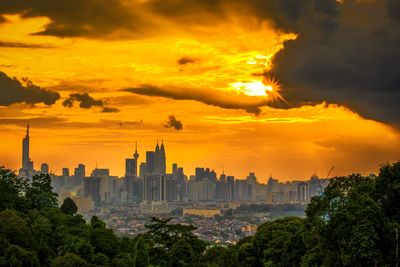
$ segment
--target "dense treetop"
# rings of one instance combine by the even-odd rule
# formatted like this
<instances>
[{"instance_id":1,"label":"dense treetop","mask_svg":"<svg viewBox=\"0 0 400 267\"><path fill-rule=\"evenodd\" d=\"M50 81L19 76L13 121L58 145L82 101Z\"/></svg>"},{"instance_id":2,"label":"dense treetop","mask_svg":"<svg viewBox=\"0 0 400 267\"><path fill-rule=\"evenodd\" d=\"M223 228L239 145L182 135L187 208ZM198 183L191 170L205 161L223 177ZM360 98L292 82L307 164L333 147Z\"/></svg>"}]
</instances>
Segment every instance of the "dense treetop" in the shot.
<instances>
[{"instance_id":1,"label":"dense treetop","mask_svg":"<svg viewBox=\"0 0 400 267\"><path fill-rule=\"evenodd\" d=\"M0 266L132 266L136 267L155 266L278 266L394 266L396 262L396 229L400 230L400 162L382 165L377 177L366 177L356 174L334 178L321 196L314 197L307 207L305 218L289 217L267 222L261 225L254 236L245 238L231 246L220 246L200 240L193 234L194 226L171 224L169 219L153 218L150 224L146 225L148 231L132 239L118 237L100 220L94 215L88 224L77 212L77 207L71 198L66 198L59 209L57 202L57 195L51 191L51 178L47 175L34 176L31 184L10 170L0 168Z\"/></svg>"}]
</instances>

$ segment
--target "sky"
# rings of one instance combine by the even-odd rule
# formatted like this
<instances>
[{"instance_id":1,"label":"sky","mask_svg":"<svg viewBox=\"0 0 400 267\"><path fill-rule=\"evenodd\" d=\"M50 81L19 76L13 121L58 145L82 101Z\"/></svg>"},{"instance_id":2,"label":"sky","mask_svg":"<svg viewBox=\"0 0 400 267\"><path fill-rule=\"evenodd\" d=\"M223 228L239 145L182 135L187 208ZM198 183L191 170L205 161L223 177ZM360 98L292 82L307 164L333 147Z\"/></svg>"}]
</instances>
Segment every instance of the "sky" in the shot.
<instances>
[{"instance_id":1,"label":"sky","mask_svg":"<svg viewBox=\"0 0 400 267\"><path fill-rule=\"evenodd\" d=\"M187 175L193 174L195 166L206 167L242 178L254 171L259 181L265 182L270 175L282 181L308 178L315 172L323 178L334 165L333 176L357 172L368 174L377 170L382 163L400 159L400 24L400 2L396 0L155 0L6 0L0 3L0 165L17 170L21 165L21 143L28 122L31 127L31 157L38 169L43 161L48 163L53 172L60 173L63 167L73 168L84 162L89 174L94 167L109 168L112 175L124 176L124 162L134 154L134 142L138 141L139 162L144 161L145 151L154 149L157 140L165 142L168 172L175 161L184 168Z\"/></svg>"}]
</instances>

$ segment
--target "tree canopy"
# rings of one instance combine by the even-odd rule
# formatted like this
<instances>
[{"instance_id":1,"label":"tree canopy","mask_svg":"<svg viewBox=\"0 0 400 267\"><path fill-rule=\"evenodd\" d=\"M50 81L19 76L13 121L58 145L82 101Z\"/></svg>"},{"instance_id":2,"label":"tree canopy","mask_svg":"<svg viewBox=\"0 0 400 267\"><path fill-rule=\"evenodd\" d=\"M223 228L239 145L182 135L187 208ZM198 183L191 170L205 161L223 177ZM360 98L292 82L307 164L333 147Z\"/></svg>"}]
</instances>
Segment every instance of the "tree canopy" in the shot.
<instances>
[{"instance_id":1,"label":"tree canopy","mask_svg":"<svg viewBox=\"0 0 400 267\"><path fill-rule=\"evenodd\" d=\"M311 198L311 203L307 206L305 218L288 217L266 222L259 226L255 235L241 240L236 244L228 246L220 246L200 240L193 232L196 228L190 225L172 224L170 218L153 218L147 226L147 232L131 239L117 237L112 230L107 228L105 223L94 215L88 224L77 212L77 207L71 198L66 198L59 209L57 203L56 194L52 192L50 175L40 175L33 177L32 183L15 175L12 171L0 167L0 266L132 266L136 267L155 266L219 266L228 267L239 266L248 267L275 266L394 266L398 260L395 253L396 249L395 231L400 229L400 162L382 165L377 176L364 177L357 174L332 179L322 195Z\"/></svg>"}]
</instances>

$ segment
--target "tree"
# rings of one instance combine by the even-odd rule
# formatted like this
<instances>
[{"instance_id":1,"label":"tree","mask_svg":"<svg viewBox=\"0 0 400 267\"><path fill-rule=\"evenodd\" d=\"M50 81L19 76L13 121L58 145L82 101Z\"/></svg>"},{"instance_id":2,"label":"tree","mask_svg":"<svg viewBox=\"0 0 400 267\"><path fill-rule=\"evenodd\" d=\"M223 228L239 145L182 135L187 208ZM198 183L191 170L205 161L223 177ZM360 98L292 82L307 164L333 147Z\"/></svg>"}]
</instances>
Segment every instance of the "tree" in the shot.
<instances>
[{"instance_id":1,"label":"tree","mask_svg":"<svg viewBox=\"0 0 400 267\"><path fill-rule=\"evenodd\" d=\"M62 212L69 215L73 215L78 212L78 208L74 201L69 197L65 198L62 205L61 206L61 212Z\"/></svg>"},{"instance_id":2,"label":"tree","mask_svg":"<svg viewBox=\"0 0 400 267\"><path fill-rule=\"evenodd\" d=\"M400 225L400 206L398 202L400 198L400 161L397 162L392 164L387 163L383 165L380 169L379 174L375 181L375 197L382 207L385 214L390 220Z\"/></svg>"},{"instance_id":3,"label":"tree","mask_svg":"<svg viewBox=\"0 0 400 267\"><path fill-rule=\"evenodd\" d=\"M345 177L338 177L331 180L323 195L312 199L306 210L306 237L308 240L308 251L304 257L304 263L317 263L318 265L335 266L369 266L384 265L389 252L387 242L389 234L388 221L380 205L373 199L375 179L363 177L355 174Z\"/></svg>"},{"instance_id":4,"label":"tree","mask_svg":"<svg viewBox=\"0 0 400 267\"><path fill-rule=\"evenodd\" d=\"M304 223L303 219L296 217L288 217L276 220L271 222L267 222L260 226L258 228L253 240L254 248L256 252L257 263L256 266L262 266L263 264L269 266L299 266L301 262L301 258L306 251L305 245L302 238L304 229ZM250 257L251 247L247 247L247 257Z\"/></svg>"},{"instance_id":5,"label":"tree","mask_svg":"<svg viewBox=\"0 0 400 267\"><path fill-rule=\"evenodd\" d=\"M18 177L15 173L10 170L0 167L0 211L7 209L12 209L12 208L17 210L22 211L26 209L26 200L24 196L25 191L27 187L27 180L21 177Z\"/></svg>"},{"instance_id":6,"label":"tree","mask_svg":"<svg viewBox=\"0 0 400 267\"><path fill-rule=\"evenodd\" d=\"M149 263L149 257L145 242L143 237L139 237L135 244L134 255L133 259L135 267L146 267Z\"/></svg>"},{"instance_id":7,"label":"tree","mask_svg":"<svg viewBox=\"0 0 400 267\"><path fill-rule=\"evenodd\" d=\"M116 237L111 229L103 228L93 228L90 234L90 242L94 248L94 249L96 253L102 253L106 255L110 258L114 258L118 253L119 247L119 243L117 237Z\"/></svg>"},{"instance_id":8,"label":"tree","mask_svg":"<svg viewBox=\"0 0 400 267\"><path fill-rule=\"evenodd\" d=\"M32 248L35 246L34 241L31 230L27 225L25 221L19 216L18 216L16 212L12 210L6 210L0 213L0 234L11 244L17 245L24 248Z\"/></svg>"},{"instance_id":9,"label":"tree","mask_svg":"<svg viewBox=\"0 0 400 267\"><path fill-rule=\"evenodd\" d=\"M111 262L110 266L115 267L129 267L134 266L134 261L129 253L119 253Z\"/></svg>"},{"instance_id":10,"label":"tree","mask_svg":"<svg viewBox=\"0 0 400 267\"><path fill-rule=\"evenodd\" d=\"M235 247L231 246L229 247L223 251L222 255L220 256L218 261L218 265L222 267L238 267L239 265L238 257L238 253Z\"/></svg>"},{"instance_id":11,"label":"tree","mask_svg":"<svg viewBox=\"0 0 400 267\"><path fill-rule=\"evenodd\" d=\"M40 266L39 261L35 253L22 248L16 245L10 245L7 249L5 254L5 258L9 265L12 266L19 267L32 266L30 267Z\"/></svg>"},{"instance_id":12,"label":"tree","mask_svg":"<svg viewBox=\"0 0 400 267\"><path fill-rule=\"evenodd\" d=\"M35 209L39 210L45 208L56 207L58 206L57 195L56 193L52 192L51 177L47 174L34 175L32 179L32 184L27 188L26 193L26 197L31 209Z\"/></svg>"},{"instance_id":13,"label":"tree","mask_svg":"<svg viewBox=\"0 0 400 267\"><path fill-rule=\"evenodd\" d=\"M173 245L170 251L169 256L169 266L173 267L174 266L186 265L187 264L192 263L194 259L194 253L192 248L188 242L183 238L180 238L178 242Z\"/></svg>"},{"instance_id":14,"label":"tree","mask_svg":"<svg viewBox=\"0 0 400 267\"><path fill-rule=\"evenodd\" d=\"M238 252L238 259L240 266L246 267L250 267L257 266L257 258L256 249L252 243L248 242L249 243L245 243L240 246Z\"/></svg>"},{"instance_id":15,"label":"tree","mask_svg":"<svg viewBox=\"0 0 400 267\"><path fill-rule=\"evenodd\" d=\"M84 267L88 266L87 262L75 254L72 253L68 253L63 256L60 256L54 259L51 263L51 267Z\"/></svg>"},{"instance_id":16,"label":"tree","mask_svg":"<svg viewBox=\"0 0 400 267\"><path fill-rule=\"evenodd\" d=\"M109 259L105 254L101 253L98 253L94 255L92 259L92 266L109 266Z\"/></svg>"},{"instance_id":17,"label":"tree","mask_svg":"<svg viewBox=\"0 0 400 267\"><path fill-rule=\"evenodd\" d=\"M216 264L218 261L220 256L224 253L225 249L224 247L220 246L212 246L206 250L204 257L204 261L209 264L214 263Z\"/></svg>"}]
</instances>

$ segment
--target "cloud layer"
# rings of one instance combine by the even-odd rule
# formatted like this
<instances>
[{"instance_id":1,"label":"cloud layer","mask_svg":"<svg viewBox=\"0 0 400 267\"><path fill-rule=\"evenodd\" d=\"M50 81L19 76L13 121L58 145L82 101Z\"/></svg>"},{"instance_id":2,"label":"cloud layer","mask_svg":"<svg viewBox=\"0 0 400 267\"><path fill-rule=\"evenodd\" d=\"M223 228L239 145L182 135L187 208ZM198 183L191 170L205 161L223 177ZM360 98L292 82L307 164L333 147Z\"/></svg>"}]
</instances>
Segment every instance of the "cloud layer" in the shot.
<instances>
[{"instance_id":1,"label":"cloud layer","mask_svg":"<svg viewBox=\"0 0 400 267\"><path fill-rule=\"evenodd\" d=\"M337 5L340 12L339 19L335 13L326 15L335 23L333 28L324 24L314 25L310 24L306 27L299 29L298 39L285 42L283 50L275 56L272 71L267 74L276 77L281 83L284 89L282 94L289 102L296 106L300 106L306 103L318 103L322 101L328 101L332 103L344 104L365 117L393 124L400 124L400 59L400 51L397 47L400 43L400 1L349 1Z\"/></svg>"},{"instance_id":2,"label":"cloud layer","mask_svg":"<svg viewBox=\"0 0 400 267\"><path fill-rule=\"evenodd\" d=\"M63 101L62 106L72 108L75 102L79 103L79 107L85 109L89 109L93 107L100 107L103 113L108 113L119 112L119 109L111 107L106 107L104 101L99 99L96 99L92 97L87 93L73 93L75 94L70 94L68 98Z\"/></svg>"},{"instance_id":3,"label":"cloud layer","mask_svg":"<svg viewBox=\"0 0 400 267\"><path fill-rule=\"evenodd\" d=\"M143 85L138 87L123 89L125 91L141 95L163 97L178 100L192 100L201 102L205 104L211 105L227 109L241 109L254 114L260 114L262 106L266 106L268 102L266 99L238 94L234 92L226 92L218 90L203 88L196 88L160 87L149 85Z\"/></svg>"},{"instance_id":4,"label":"cloud layer","mask_svg":"<svg viewBox=\"0 0 400 267\"><path fill-rule=\"evenodd\" d=\"M176 119L177 118L173 115L170 115L168 118L168 120L164 125L165 128L172 128L178 131L183 129L183 125L181 121Z\"/></svg>"},{"instance_id":5,"label":"cloud layer","mask_svg":"<svg viewBox=\"0 0 400 267\"><path fill-rule=\"evenodd\" d=\"M25 78L26 85L23 85L20 81L15 78L8 77L6 74L0 71L0 106L8 106L15 103L19 103L34 104L43 103L47 105L51 105L55 103L60 97L58 93L53 91L47 90L35 85L31 82Z\"/></svg>"},{"instance_id":6,"label":"cloud layer","mask_svg":"<svg viewBox=\"0 0 400 267\"><path fill-rule=\"evenodd\" d=\"M294 106L324 102L343 104L365 117L393 124L399 124L400 103L400 51L398 47L400 40L400 2L396 0L258 0L149 0L145 1L103 0L60 0L55 2L50 0L15 0L0 2L0 22L3 14L19 14L24 18L44 16L51 20L44 30L34 34L50 35L63 37L110 38L110 34L116 38L139 38L163 33L166 27L175 27L190 33L197 26L209 26L214 27L219 23L229 22L232 17L250 17L262 22L267 22L280 32L299 34L297 39L285 42L284 47L273 59L273 68L265 75L275 77L282 85L282 95ZM260 107L269 103L247 99L243 100L207 89L193 90L145 86L128 90L141 95L153 95L185 100L194 100L225 108L242 109L256 114L260 112ZM185 57L178 60L178 64L184 65L197 62L195 58ZM14 46L23 47L24 44L3 43L3 46ZM274 107L287 108L279 105Z\"/></svg>"}]
</instances>

